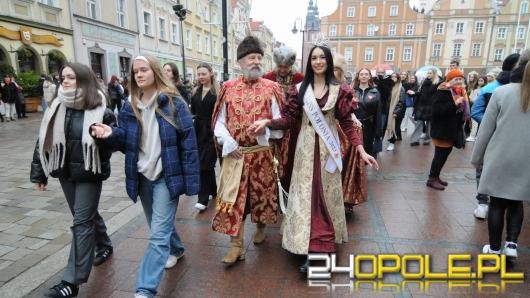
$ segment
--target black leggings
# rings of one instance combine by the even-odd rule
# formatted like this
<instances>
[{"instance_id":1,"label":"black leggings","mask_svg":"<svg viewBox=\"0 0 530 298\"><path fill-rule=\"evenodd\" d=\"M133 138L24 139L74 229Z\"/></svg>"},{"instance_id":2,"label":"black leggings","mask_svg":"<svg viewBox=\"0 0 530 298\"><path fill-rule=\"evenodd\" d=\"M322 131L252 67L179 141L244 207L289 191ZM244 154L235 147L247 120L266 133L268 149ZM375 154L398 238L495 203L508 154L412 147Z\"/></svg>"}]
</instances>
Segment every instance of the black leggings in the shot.
<instances>
[{"instance_id":1,"label":"black leggings","mask_svg":"<svg viewBox=\"0 0 530 298\"><path fill-rule=\"evenodd\" d=\"M488 220L489 242L492 250L501 250L501 240L504 227L505 213L506 215L507 232L506 241L514 242L516 243L522 227L524 210L522 201L518 201L494 197L490 197L490 201L488 215Z\"/></svg>"},{"instance_id":2,"label":"black leggings","mask_svg":"<svg viewBox=\"0 0 530 298\"><path fill-rule=\"evenodd\" d=\"M434 178L438 178L442 169L446 162L450 153L451 153L452 149L452 147L447 148L435 146L435 151L431 166L429 177Z\"/></svg>"}]
</instances>

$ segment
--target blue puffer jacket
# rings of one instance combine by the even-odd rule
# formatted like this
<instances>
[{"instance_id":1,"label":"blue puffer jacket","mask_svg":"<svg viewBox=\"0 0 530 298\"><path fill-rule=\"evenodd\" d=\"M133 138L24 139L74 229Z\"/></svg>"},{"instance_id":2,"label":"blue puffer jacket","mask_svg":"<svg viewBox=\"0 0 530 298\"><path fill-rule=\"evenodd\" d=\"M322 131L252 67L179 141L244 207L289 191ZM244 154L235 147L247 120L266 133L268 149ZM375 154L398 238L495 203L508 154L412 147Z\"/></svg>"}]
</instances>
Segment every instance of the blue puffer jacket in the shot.
<instances>
[{"instance_id":1,"label":"blue puffer jacket","mask_svg":"<svg viewBox=\"0 0 530 298\"><path fill-rule=\"evenodd\" d=\"M172 199L176 199L183 194L190 196L198 194L200 186L200 168L196 137L190 112L184 100L178 97L170 98L173 100L175 109L171 112L169 103L170 97L165 94L160 94L157 99L159 109L173 120L179 129L178 131L157 112L156 116L159 126L159 131L161 142L161 155L164 177ZM126 192L135 203L137 201L139 176L137 165L140 147L140 125L136 118L129 101L126 101L119 114L119 127L113 128L112 135L104 141L115 150L122 151L125 155Z\"/></svg>"}]
</instances>

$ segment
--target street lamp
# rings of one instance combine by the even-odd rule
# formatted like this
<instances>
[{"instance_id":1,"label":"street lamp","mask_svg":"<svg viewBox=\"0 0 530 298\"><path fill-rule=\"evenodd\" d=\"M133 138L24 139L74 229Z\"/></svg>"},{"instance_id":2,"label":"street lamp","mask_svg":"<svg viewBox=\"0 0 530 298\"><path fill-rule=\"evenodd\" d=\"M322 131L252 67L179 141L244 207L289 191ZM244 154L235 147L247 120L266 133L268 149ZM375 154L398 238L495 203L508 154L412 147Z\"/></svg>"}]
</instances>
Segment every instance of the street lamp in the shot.
<instances>
[{"instance_id":1,"label":"street lamp","mask_svg":"<svg viewBox=\"0 0 530 298\"><path fill-rule=\"evenodd\" d=\"M302 19L300 18L296 18L294 22L294 25L292 30L291 30L293 34L297 34L299 30L297 28L297 21L300 21L300 32L302 32L302 44L301 63L301 71L303 74L304 68L303 70L304 65L303 61L304 57L304 50L305 44L304 46L305 40L305 34L306 30L304 29L303 28L302 23Z\"/></svg>"},{"instance_id":2,"label":"street lamp","mask_svg":"<svg viewBox=\"0 0 530 298\"><path fill-rule=\"evenodd\" d=\"M178 17L180 21L181 27L180 25L181 45L181 49L183 70L183 74L184 82L186 82L187 78L185 60L184 40L183 35L183 21L185 20L186 16L187 13L191 12L188 10L178 1L176 5L172 6L173 9L175 13Z\"/></svg>"}]
</instances>

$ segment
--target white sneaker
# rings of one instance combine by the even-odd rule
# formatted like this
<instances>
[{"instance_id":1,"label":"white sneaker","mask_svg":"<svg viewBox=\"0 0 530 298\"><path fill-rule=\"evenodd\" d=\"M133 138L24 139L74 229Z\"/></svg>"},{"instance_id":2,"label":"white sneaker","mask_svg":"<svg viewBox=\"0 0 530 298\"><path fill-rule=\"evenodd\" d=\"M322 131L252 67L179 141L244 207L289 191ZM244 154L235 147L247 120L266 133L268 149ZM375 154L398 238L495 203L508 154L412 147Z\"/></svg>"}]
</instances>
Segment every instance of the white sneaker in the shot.
<instances>
[{"instance_id":1,"label":"white sneaker","mask_svg":"<svg viewBox=\"0 0 530 298\"><path fill-rule=\"evenodd\" d=\"M466 137L466 142L475 142L476 139L474 138L476 137L470 136L467 138Z\"/></svg>"},{"instance_id":2,"label":"white sneaker","mask_svg":"<svg viewBox=\"0 0 530 298\"><path fill-rule=\"evenodd\" d=\"M513 259L517 258L517 243L511 242L506 242L504 247L503 250L503 254L505 254L508 258L512 258Z\"/></svg>"},{"instance_id":3,"label":"white sneaker","mask_svg":"<svg viewBox=\"0 0 530 298\"><path fill-rule=\"evenodd\" d=\"M169 255L168 259L164 267L165 269L169 269L174 267L177 263L178 259L179 259L183 256L181 255L180 257L172 255Z\"/></svg>"},{"instance_id":4,"label":"white sneaker","mask_svg":"<svg viewBox=\"0 0 530 298\"><path fill-rule=\"evenodd\" d=\"M390 143L387 148L386 150L389 151L393 151L395 149L395 145L391 143Z\"/></svg>"},{"instance_id":5,"label":"white sneaker","mask_svg":"<svg viewBox=\"0 0 530 298\"><path fill-rule=\"evenodd\" d=\"M402 133L403 132L407 131L407 128L401 128Z\"/></svg>"},{"instance_id":6,"label":"white sneaker","mask_svg":"<svg viewBox=\"0 0 530 298\"><path fill-rule=\"evenodd\" d=\"M498 251L492 250L489 244L485 245L484 244L483 251L482 249L483 254L495 254L500 255L501 251L499 249Z\"/></svg>"},{"instance_id":7,"label":"white sneaker","mask_svg":"<svg viewBox=\"0 0 530 298\"><path fill-rule=\"evenodd\" d=\"M420 135L420 139L425 139L427 135L425 134L427 133L423 133Z\"/></svg>"},{"instance_id":8,"label":"white sneaker","mask_svg":"<svg viewBox=\"0 0 530 298\"><path fill-rule=\"evenodd\" d=\"M202 211L206 210L207 206L204 205L200 203L196 203L194 207L199 210Z\"/></svg>"},{"instance_id":9,"label":"white sneaker","mask_svg":"<svg viewBox=\"0 0 530 298\"><path fill-rule=\"evenodd\" d=\"M135 293L134 298L148 298L148 296L142 293Z\"/></svg>"},{"instance_id":10,"label":"white sneaker","mask_svg":"<svg viewBox=\"0 0 530 298\"><path fill-rule=\"evenodd\" d=\"M474 216L478 219L484 219L487 217L488 211L489 208L487 204L478 204L477 208L474 211Z\"/></svg>"}]
</instances>

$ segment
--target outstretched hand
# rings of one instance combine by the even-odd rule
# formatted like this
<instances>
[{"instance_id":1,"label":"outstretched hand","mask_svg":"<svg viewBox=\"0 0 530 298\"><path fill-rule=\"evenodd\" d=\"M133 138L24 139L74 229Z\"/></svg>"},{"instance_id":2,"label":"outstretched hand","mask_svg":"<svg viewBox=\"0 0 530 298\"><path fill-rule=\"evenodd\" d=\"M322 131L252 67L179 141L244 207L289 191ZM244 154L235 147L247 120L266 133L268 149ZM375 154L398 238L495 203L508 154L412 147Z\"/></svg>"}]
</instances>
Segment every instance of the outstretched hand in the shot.
<instances>
[{"instance_id":1,"label":"outstretched hand","mask_svg":"<svg viewBox=\"0 0 530 298\"><path fill-rule=\"evenodd\" d=\"M112 128L107 125L100 123L96 123L91 126L91 134L94 138L103 139L108 138L112 133Z\"/></svg>"},{"instance_id":2,"label":"outstretched hand","mask_svg":"<svg viewBox=\"0 0 530 298\"><path fill-rule=\"evenodd\" d=\"M378 163L374 157L370 155L365 152L361 154L361 158L369 165L377 170L379 170L379 167Z\"/></svg>"}]
</instances>

